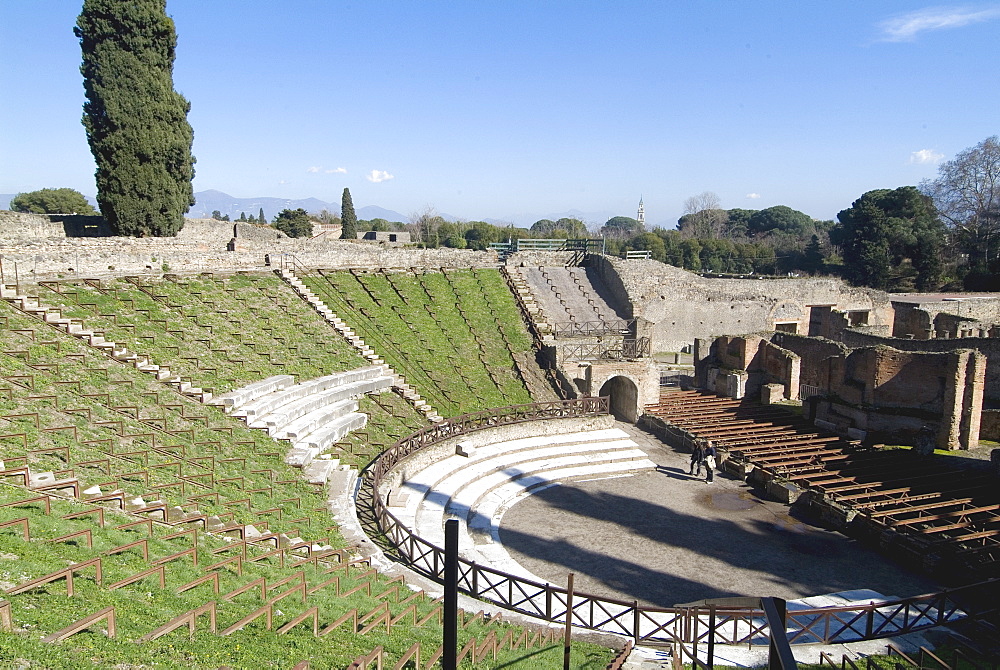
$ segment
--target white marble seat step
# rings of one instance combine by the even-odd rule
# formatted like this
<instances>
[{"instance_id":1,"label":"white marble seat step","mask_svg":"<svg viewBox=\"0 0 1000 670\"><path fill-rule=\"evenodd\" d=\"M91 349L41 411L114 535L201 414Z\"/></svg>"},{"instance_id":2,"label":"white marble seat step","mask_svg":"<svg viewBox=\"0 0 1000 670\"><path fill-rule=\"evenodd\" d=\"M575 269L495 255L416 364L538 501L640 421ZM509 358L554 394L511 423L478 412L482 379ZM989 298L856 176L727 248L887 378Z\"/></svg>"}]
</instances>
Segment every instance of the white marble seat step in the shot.
<instances>
[{"instance_id":1,"label":"white marble seat step","mask_svg":"<svg viewBox=\"0 0 1000 670\"><path fill-rule=\"evenodd\" d=\"M383 366L369 366L353 370L334 374L312 379L266 395L244 405L232 412L233 416L255 418L273 411L283 405L311 394L337 386L377 377L383 374Z\"/></svg>"},{"instance_id":2,"label":"white marble seat step","mask_svg":"<svg viewBox=\"0 0 1000 670\"><path fill-rule=\"evenodd\" d=\"M290 375L274 375L220 395L213 398L210 404L222 405L227 412L231 411L245 404L256 400L269 393L283 390L294 384L294 377Z\"/></svg>"},{"instance_id":3,"label":"white marble seat step","mask_svg":"<svg viewBox=\"0 0 1000 670\"><path fill-rule=\"evenodd\" d=\"M454 455L416 473L404 484L401 508L393 511L399 519L425 539L438 544L443 541L443 523L446 517L457 517L463 522L460 526L460 550L472 560L476 560L477 543L472 533L486 534L485 545L491 541L490 534L499 520L494 513L502 513L516 498L557 481L603 478L656 468L654 464L622 430L609 429L566 435L528 438L489 445L475 450L472 459ZM559 444L545 444L554 441Z\"/></svg>"},{"instance_id":4,"label":"white marble seat step","mask_svg":"<svg viewBox=\"0 0 1000 670\"><path fill-rule=\"evenodd\" d=\"M523 490L534 490L556 481L584 478L596 478L623 474L656 467L642 451L637 448L604 454L595 453L585 454L576 453L518 464L488 476L468 481L466 496L459 490L458 496L436 491L426 496L416 518L418 533L429 541L443 540L443 523L445 518L457 517L467 525L471 519L474 525L490 530L492 526L492 515L486 523L477 511L481 500L492 493L498 493L490 502L492 507L501 507L507 498L515 497ZM467 537L467 547L474 544L470 533Z\"/></svg>"},{"instance_id":5,"label":"white marble seat step","mask_svg":"<svg viewBox=\"0 0 1000 670\"><path fill-rule=\"evenodd\" d=\"M324 451L339 441L351 431L363 429L367 423L368 415L360 412L352 412L325 424L320 428L310 433L302 440L296 443L296 445L304 444L310 448Z\"/></svg>"},{"instance_id":6,"label":"white marble seat step","mask_svg":"<svg viewBox=\"0 0 1000 670\"><path fill-rule=\"evenodd\" d=\"M335 386L282 405L248 423L250 427L266 429L270 435L275 435L291 422L304 416L338 401L356 398L369 393L375 393L391 388L392 377L382 376L371 379L365 379Z\"/></svg>"},{"instance_id":7,"label":"white marble seat step","mask_svg":"<svg viewBox=\"0 0 1000 670\"><path fill-rule=\"evenodd\" d=\"M356 399L351 398L334 402L307 413L285 425L273 435L276 439L283 439L295 441L303 438L327 423L347 414L358 411L359 404Z\"/></svg>"},{"instance_id":8,"label":"white marble seat step","mask_svg":"<svg viewBox=\"0 0 1000 670\"><path fill-rule=\"evenodd\" d=\"M469 458L455 455L440 460L414 473L403 483L402 492L406 494L406 506L395 514L411 528L415 526L416 514L424 496L431 490L439 487L439 483L454 473L470 467L479 468L478 472L493 470L497 464L508 466L515 462L519 454L540 448L561 446L563 452L573 448L577 451L585 449L584 443L628 438L627 434L617 428L557 435L541 436L497 442L477 448ZM483 468L481 463L493 463ZM500 461L492 460L498 458L504 459Z\"/></svg>"},{"instance_id":9,"label":"white marble seat step","mask_svg":"<svg viewBox=\"0 0 1000 670\"><path fill-rule=\"evenodd\" d=\"M350 432L364 428L367 423L368 416L364 413L352 412L336 418L323 425L300 440L295 442L286 455L285 462L290 465L297 467L305 467Z\"/></svg>"}]
</instances>

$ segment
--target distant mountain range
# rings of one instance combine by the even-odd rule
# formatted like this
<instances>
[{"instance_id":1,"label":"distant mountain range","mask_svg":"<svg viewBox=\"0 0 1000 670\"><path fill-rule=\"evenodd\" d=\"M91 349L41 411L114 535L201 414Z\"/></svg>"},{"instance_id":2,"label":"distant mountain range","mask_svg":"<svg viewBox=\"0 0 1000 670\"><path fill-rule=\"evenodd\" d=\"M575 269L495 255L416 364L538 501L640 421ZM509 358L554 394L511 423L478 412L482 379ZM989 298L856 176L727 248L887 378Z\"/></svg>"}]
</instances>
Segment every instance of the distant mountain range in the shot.
<instances>
[{"instance_id":1,"label":"distant mountain range","mask_svg":"<svg viewBox=\"0 0 1000 670\"><path fill-rule=\"evenodd\" d=\"M192 218L207 218L216 210L234 220L242 213L256 218L261 208L269 222L282 210L302 208L311 213L317 213L325 209L339 215L340 203L326 202L316 198L290 199L266 197L238 198L217 190L207 190L194 193L197 202L186 215ZM519 227L529 227L536 221L542 219L557 220L561 218L575 218L585 222L593 233L610 218L621 214L609 211L584 212L576 209L566 211L539 216L531 213L520 213L501 218L486 218L478 219L494 225L505 226L512 224ZM359 219L367 220L379 218L397 222L408 222L410 216L374 205L370 205L355 209ZM0 194L0 208L8 208L10 200L17 194ZM446 213L439 213L446 221L456 221L460 218ZM87 200L96 207L96 200L88 195ZM635 215L627 212L628 217Z\"/></svg>"},{"instance_id":2,"label":"distant mountain range","mask_svg":"<svg viewBox=\"0 0 1000 670\"><path fill-rule=\"evenodd\" d=\"M324 209L339 215L341 208L341 203L325 202L316 198L296 199L289 199L270 197L238 198L217 190L208 190L195 193L196 202L186 216L193 218L207 218L216 210L234 220L244 213L248 216L256 217L262 208L266 217L270 222L281 210L301 208L311 213L318 213ZM394 211L373 205L355 209L359 219L369 220L375 218L382 218L390 221L407 222L409 217Z\"/></svg>"}]
</instances>

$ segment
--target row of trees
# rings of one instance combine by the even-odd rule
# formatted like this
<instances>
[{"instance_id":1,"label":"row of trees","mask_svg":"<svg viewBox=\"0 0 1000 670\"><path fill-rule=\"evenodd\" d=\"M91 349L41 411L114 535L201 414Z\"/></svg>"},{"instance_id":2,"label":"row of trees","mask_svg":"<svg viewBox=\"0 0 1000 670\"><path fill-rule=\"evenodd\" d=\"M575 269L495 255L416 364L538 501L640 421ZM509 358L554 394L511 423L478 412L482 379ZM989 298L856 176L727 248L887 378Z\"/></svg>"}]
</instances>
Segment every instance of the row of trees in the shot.
<instances>
[{"instance_id":1,"label":"row of trees","mask_svg":"<svg viewBox=\"0 0 1000 670\"><path fill-rule=\"evenodd\" d=\"M1000 141L995 135L964 151L940 166L937 178L918 185L868 191L837 215L837 221L819 221L783 205L760 210L721 209L717 195L704 193L687 200L676 231L655 230L648 233L637 229L638 222L623 216L610 220L600 231L609 236L609 252L649 249L653 258L696 271L746 273L779 273L800 272L838 274L856 285L889 290L933 290L939 288L1000 291Z\"/></svg>"}]
</instances>

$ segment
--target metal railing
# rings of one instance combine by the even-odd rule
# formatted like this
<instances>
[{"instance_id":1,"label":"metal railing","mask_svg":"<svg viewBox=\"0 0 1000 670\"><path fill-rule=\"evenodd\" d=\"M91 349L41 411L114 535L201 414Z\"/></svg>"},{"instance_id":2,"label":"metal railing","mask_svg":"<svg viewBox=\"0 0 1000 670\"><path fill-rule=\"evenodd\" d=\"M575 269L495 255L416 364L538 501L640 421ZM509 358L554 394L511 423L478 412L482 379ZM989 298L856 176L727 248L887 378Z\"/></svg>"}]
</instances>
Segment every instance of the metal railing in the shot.
<instances>
[{"instance_id":1,"label":"metal railing","mask_svg":"<svg viewBox=\"0 0 1000 670\"><path fill-rule=\"evenodd\" d=\"M581 251L587 253L604 253L606 240L602 238L517 238L509 239L505 242L490 242L489 249L509 253L528 250L561 251Z\"/></svg>"},{"instance_id":2,"label":"metal railing","mask_svg":"<svg viewBox=\"0 0 1000 670\"><path fill-rule=\"evenodd\" d=\"M634 334L635 319L617 319L613 320L600 320L577 322L569 321L553 324L551 333L557 337L576 337L614 335L627 335Z\"/></svg>"},{"instance_id":3,"label":"metal railing","mask_svg":"<svg viewBox=\"0 0 1000 670\"><path fill-rule=\"evenodd\" d=\"M552 418L599 416L609 412L609 399L593 397L510 407L464 415L421 430L393 444L362 473L359 509L371 515L390 546L390 550L412 569L439 582L443 581L444 549L422 539L392 514L378 492L383 477L401 460L440 441L477 430ZM841 607L791 609L787 612L785 636L791 644L815 643L832 644L890 637L936 626L957 618L982 615L1000 610L1000 578L985 582L909 598ZM745 644L768 645L770 634L763 609L752 607L644 607L638 603L574 592L570 614L573 625L586 629L621 634L639 642L675 644L707 644L711 637L714 644ZM565 622L567 615L567 591L560 587L527 579L459 558L459 589L467 594L549 622Z\"/></svg>"},{"instance_id":4,"label":"metal railing","mask_svg":"<svg viewBox=\"0 0 1000 670\"><path fill-rule=\"evenodd\" d=\"M650 353L650 338L642 337L633 339L627 338L615 343L602 343L571 345L562 345L562 355L564 360L631 360L648 357Z\"/></svg>"}]
</instances>

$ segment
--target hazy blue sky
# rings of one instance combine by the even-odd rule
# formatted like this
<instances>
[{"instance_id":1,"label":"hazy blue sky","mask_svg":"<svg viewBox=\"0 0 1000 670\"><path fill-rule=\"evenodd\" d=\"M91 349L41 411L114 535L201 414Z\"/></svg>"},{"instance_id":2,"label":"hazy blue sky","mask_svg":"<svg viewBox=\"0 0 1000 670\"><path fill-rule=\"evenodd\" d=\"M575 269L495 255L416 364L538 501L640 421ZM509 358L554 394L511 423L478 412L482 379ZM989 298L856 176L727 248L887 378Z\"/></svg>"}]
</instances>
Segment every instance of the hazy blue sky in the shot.
<instances>
[{"instance_id":1,"label":"hazy blue sky","mask_svg":"<svg viewBox=\"0 0 1000 670\"><path fill-rule=\"evenodd\" d=\"M310 0L168 0L179 38L174 85L192 104L198 190L218 189L236 196L316 197L337 202L347 186L357 206L377 204L406 214L429 206L467 219L546 215L571 209L633 215L641 193L650 224L674 225L686 198L708 190L718 194L725 208L788 205L818 218L831 218L867 190L913 184L936 174L936 164L1000 131L1000 88L997 74L1000 3L838 2L554 2L538 1L397 2ZM69 0L0 0L0 194L67 185L93 196L93 163L80 122L83 99L79 47L72 30L82 3Z\"/></svg>"}]
</instances>

